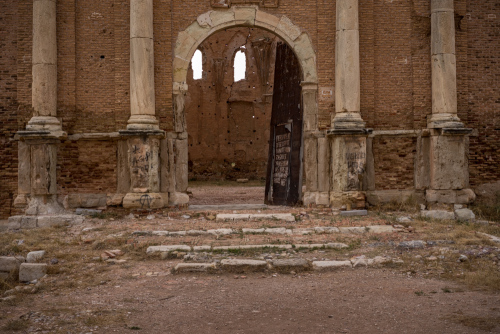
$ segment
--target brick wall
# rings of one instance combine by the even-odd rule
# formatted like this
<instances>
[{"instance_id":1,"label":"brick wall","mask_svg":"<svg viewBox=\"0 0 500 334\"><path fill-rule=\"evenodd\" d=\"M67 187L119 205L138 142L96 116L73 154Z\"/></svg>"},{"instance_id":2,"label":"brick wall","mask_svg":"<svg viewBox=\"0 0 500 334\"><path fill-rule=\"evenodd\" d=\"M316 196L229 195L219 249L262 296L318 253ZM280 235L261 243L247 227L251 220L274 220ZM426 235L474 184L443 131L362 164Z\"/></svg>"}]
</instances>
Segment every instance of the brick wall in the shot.
<instances>
[{"instance_id":1,"label":"brick wall","mask_svg":"<svg viewBox=\"0 0 500 334\"><path fill-rule=\"evenodd\" d=\"M130 0L98 1L57 0L58 54L58 114L67 133L112 132L125 128L130 114L129 81L129 42ZM361 112L368 126L378 130L425 129L427 116L431 113L430 19L430 0L394 0L390 1L360 0ZM477 136L472 136L470 142L470 166L471 184L476 185L500 179L500 99L499 69L500 45L500 3L496 0L455 0L458 101L458 114L467 126L477 130ZM0 177L2 181L0 196L0 217L8 217L17 186L17 146L13 139L16 131L24 128L31 115L32 0L6 0L1 2L0 40ZM172 130L172 52L178 33L186 28L199 15L212 9L209 0L154 0L155 76L157 114L162 130ZM285 15L310 35L317 54L319 88L334 88L335 22L335 0L281 0L278 8L262 9L276 16ZM63 184L60 191L111 192L115 186L115 171L104 157L107 153L114 158L115 149L112 143L96 142L75 143L66 141L62 146L59 179ZM410 162L401 158L411 156L413 139L377 140L374 145L377 174L377 188L410 187L413 181ZM326 129L334 112L334 100L319 100L319 126ZM91 179L78 164L82 164L82 157L89 158L88 164L99 171ZM394 158L396 165L386 165L385 160Z\"/></svg>"}]
</instances>

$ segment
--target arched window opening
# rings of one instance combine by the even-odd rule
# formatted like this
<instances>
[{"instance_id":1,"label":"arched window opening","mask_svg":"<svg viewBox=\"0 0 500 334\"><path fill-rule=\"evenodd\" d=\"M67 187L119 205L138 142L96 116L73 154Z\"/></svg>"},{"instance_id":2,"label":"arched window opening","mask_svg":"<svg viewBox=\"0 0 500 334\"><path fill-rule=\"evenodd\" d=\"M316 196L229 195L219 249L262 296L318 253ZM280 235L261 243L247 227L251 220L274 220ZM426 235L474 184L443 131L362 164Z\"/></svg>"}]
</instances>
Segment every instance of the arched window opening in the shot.
<instances>
[{"instance_id":1,"label":"arched window opening","mask_svg":"<svg viewBox=\"0 0 500 334\"><path fill-rule=\"evenodd\" d=\"M234 82L241 81L239 80L244 80L246 77L246 56L244 51L243 50L239 50L235 55L234 62Z\"/></svg>"},{"instance_id":2,"label":"arched window opening","mask_svg":"<svg viewBox=\"0 0 500 334\"><path fill-rule=\"evenodd\" d=\"M193 78L194 80L198 80L202 78L203 71L202 60L202 53L200 50L196 50L192 58L191 63L192 68L193 72Z\"/></svg>"}]
</instances>

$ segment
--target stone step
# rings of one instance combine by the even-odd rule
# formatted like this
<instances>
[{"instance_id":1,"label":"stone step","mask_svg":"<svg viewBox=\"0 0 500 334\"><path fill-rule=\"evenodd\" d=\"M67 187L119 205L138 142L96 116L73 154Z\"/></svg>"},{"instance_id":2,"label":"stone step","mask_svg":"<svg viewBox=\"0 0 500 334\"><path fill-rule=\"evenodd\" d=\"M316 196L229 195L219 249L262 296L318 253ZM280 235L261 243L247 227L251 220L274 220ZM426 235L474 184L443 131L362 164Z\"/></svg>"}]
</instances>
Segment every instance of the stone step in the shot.
<instances>
[{"instance_id":1,"label":"stone step","mask_svg":"<svg viewBox=\"0 0 500 334\"><path fill-rule=\"evenodd\" d=\"M269 206L265 204L225 204L223 205L189 205L188 209L195 211L214 211L235 210L258 210L278 208L280 207Z\"/></svg>"},{"instance_id":2,"label":"stone step","mask_svg":"<svg viewBox=\"0 0 500 334\"><path fill-rule=\"evenodd\" d=\"M261 214L216 214L216 221L227 221L250 220L281 220L289 222L295 222L295 217L290 213L271 213L265 214L259 213Z\"/></svg>"},{"instance_id":3,"label":"stone step","mask_svg":"<svg viewBox=\"0 0 500 334\"><path fill-rule=\"evenodd\" d=\"M221 229L199 230L171 231L135 231L131 234L141 236L216 236L236 234L242 234L246 235L261 234L296 235L330 234L340 233L347 234L380 233L388 233L399 232L403 230L403 227L396 227L389 225L375 225L377 226L355 227L324 227L302 228L287 228L283 227L267 228L227 228Z\"/></svg>"},{"instance_id":4,"label":"stone step","mask_svg":"<svg viewBox=\"0 0 500 334\"><path fill-rule=\"evenodd\" d=\"M377 256L373 258L367 258L363 255L349 260L327 261L312 261L300 258L288 259L279 259L264 261L265 260L243 259L225 259L219 262L203 263L179 263L172 269L172 273L177 274L198 272L204 272L209 274L230 273L235 273L239 274L261 272L277 272L285 274L290 273L295 273L307 271L316 271L320 272L347 269L353 269L363 267L378 267L391 264L401 264L405 262L397 258Z\"/></svg>"},{"instance_id":5,"label":"stone step","mask_svg":"<svg viewBox=\"0 0 500 334\"><path fill-rule=\"evenodd\" d=\"M341 243L327 243L325 244L267 244L245 245L214 246L206 245L197 246L179 245L171 245L149 246L146 251L147 254L162 253L167 253L176 251L189 252L205 252L218 251L241 250L251 250L274 249L279 249L283 250L294 249L298 250L307 249L341 249L348 248L348 245Z\"/></svg>"}]
</instances>

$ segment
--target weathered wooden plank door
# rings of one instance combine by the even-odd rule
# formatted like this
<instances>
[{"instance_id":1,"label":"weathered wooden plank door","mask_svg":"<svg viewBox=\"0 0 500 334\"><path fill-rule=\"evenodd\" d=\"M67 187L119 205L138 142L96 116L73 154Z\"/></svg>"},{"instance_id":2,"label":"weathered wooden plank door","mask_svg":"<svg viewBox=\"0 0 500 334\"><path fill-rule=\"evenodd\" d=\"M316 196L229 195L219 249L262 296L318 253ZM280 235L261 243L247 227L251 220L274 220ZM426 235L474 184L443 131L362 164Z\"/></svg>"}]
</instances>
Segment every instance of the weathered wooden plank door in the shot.
<instances>
[{"instance_id":1,"label":"weathered wooden plank door","mask_svg":"<svg viewBox=\"0 0 500 334\"><path fill-rule=\"evenodd\" d=\"M293 51L284 43L278 43L277 47L274 83L273 102L270 129L269 154L266 183L266 194L265 203L276 205L296 205L300 201L301 195L302 173L302 114L301 91L301 72L300 65Z\"/></svg>"}]
</instances>

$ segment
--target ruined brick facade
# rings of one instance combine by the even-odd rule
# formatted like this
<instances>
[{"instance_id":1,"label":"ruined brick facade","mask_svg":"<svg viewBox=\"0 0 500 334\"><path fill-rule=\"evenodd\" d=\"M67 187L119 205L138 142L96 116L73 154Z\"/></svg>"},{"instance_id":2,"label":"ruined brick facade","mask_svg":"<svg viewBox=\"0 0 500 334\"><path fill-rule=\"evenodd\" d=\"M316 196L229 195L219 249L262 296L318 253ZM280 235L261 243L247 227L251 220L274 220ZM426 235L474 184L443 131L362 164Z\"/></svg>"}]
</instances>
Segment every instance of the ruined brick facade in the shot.
<instances>
[{"instance_id":1,"label":"ruined brick facade","mask_svg":"<svg viewBox=\"0 0 500 334\"><path fill-rule=\"evenodd\" d=\"M117 192L119 161L117 132L126 128L130 113L130 1L116 0L57 0L57 114L67 135L58 147L57 183L59 199L74 194L95 194L99 197ZM361 114L367 128L373 128L374 190L415 189L415 163L420 132L427 127L427 117L432 113L431 72L431 13L429 0L397 0L391 1L359 0L359 40L361 80ZM458 114L465 127L474 129L469 140L469 167L471 187L500 180L500 66L500 3L495 0L454 0L455 24ZM18 192L18 131L25 129L32 115L32 90L33 0L7 0L0 3L0 187L0 219L20 212L13 205ZM260 10L278 17L285 16L310 37L315 52L318 77L318 130L330 129L335 109L335 48L336 0L279 0L276 6L260 3ZM212 6L211 0L153 0L155 108L160 130L168 132L174 130L173 101L173 56L178 35L202 14L212 10L225 10ZM225 169L210 167L211 157L217 155L223 161L237 156L236 150L246 152L245 161L258 160L248 171L249 177L261 177L265 169L269 132L265 125L267 118L263 117L254 126L261 144L243 145L238 149L220 144L231 137L217 136L228 128L227 124L208 135L203 125L191 130L192 124L212 124L205 117L213 116L215 106L205 100L215 98L216 90L188 81L189 90L186 101L187 126L189 149L197 139L199 147L190 152L191 167L209 170L209 174L224 173ZM211 40L230 41L237 33L250 28L233 28L213 34ZM235 108L256 110L255 103L249 97L231 100ZM232 93L225 91L216 106L226 110ZM232 80L232 66L227 64L226 80ZM218 153L203 146L209 143L221 148ZM263 115L269 114L269 106L262 103ZM195 117L196 109L204 115Z\"/></svg>"}]
</instances>

